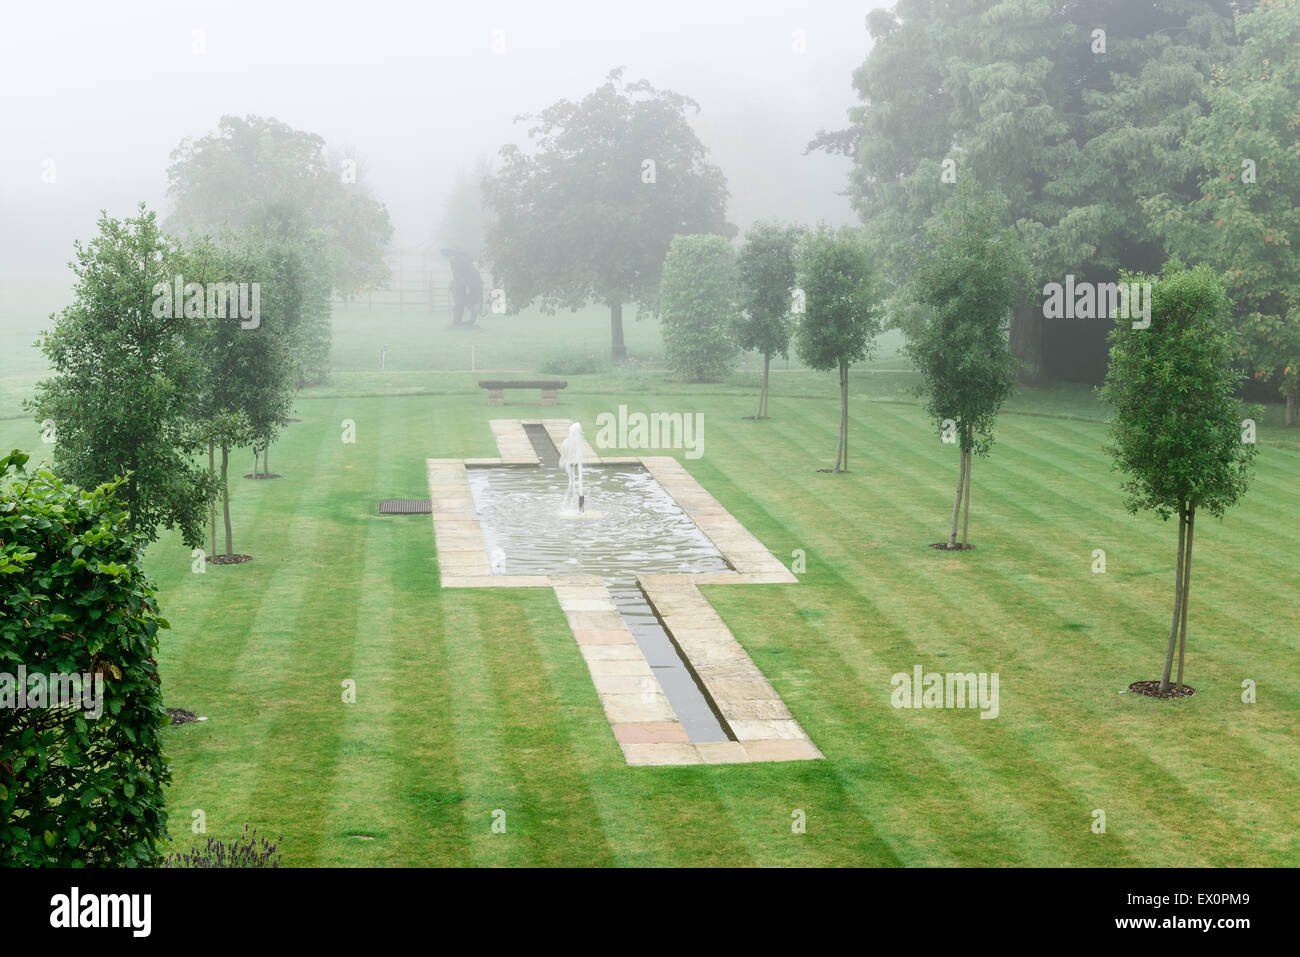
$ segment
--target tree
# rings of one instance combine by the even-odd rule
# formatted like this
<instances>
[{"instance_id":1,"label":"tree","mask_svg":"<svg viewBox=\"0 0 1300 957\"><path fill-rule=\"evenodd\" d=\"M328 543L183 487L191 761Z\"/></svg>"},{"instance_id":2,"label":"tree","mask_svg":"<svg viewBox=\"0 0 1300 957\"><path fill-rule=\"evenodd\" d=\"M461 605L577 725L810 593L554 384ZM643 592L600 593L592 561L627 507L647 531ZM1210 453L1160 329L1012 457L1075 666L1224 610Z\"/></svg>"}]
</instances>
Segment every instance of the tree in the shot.
<instances>
[{"instance_id":1,"label":"tree","mask_svg":"<svg viewBox=\"0 0 1300 957\"><path fill-rule=\"evenodd\" d=\"M352 295L381 284L389 277L383 258L393 230L386 208L371 196L358 160L339 158L332 165L320 136L297 130L276 119L251 115L245 117L221 116L217 130L195 141L186 137L171 155L168 194L174 206L166 224L171 231L194 233L272 225L299 235L318 230L325 238L325 253L331 270L333 287L342 295Z\"/></svg>"},{"instance_id":2,"label":"tree","mask_svg":"<svg viewBox=\"0 0 1300 957\"><path fill-rule=\"evenodd\" d=\"M707 161L707 152L687 121L686 109L700 109L690 98L639 81L623 85L621 68L610 72L604 84L578 102L561 100L535 116L520 117L533 123L527 134L536 144L531 156L514 144L502 147L500 172L484 180L484 199L495 218L486 226L486 257L513 313L536 301L548 313L597 301L610 306L612 358L625 359L622 306L631 303L653 310L664 258L673 235L711 233L730 236L736 231L724 218L728 194L722 172Z\"/></svg>"},{"instance_id":3,"label":"tree","mask_svg":"<svg viewBox=\"0 0 1300 957\"><path fill-rule=\"evenodd\" d=\"M119 494L129 510L129 529L155 541L159 526L179 529L187 547L201 544L204 515L213 492L210 481L193 459L204 443L194 417L202 373L192 342L201 321L181 307L159 310L156 287L170 287L188 263L178 244L159 233L155 214L141 205L138 216L120 221L101 214L98 235L86 246L76 241L74 303L52 318L53 326L38 341L56 375L37 384L35 398L25 404L38 420L52 420L56 437L55 469L64 480L89 489L123 476L126 480Z\"/></svg>"},{"instance_id":4,"label":"tree","mask_svg":"<svg viewBox=\"0 0 1300 957\"><path fill-rule=\"evenodd\" d=\"M869 255L860 235L849 229L834 231L823 223L803 242L798 265L798 284L805 294L805 312L796 330L796 349L801 361L816 371L838 370L840 389L840 424L835 466L829 471L848 472L847 428L848 424L848 371L850 365L868 357L881 327L881 316L877 304Z\"/></svg>"},{"instance_id":5,"label":"tree","mask_svg":"<svg viewBox=\"0 0 1300 957\"><path fill-rule=\"evenodd\" d=\"M737 258L741 310L736 317L733 334L741 348L754 350L763 355L763 379L755 419L767 419L770 360L774 354L787 356L792 326L792 292L795 285L798 245L803 230L796 226L783 226L773 223L759 223L749 230Z\"/></svg>"},{"instance_id":6,"label":"tree","mask_svg":"<svg viewBox=\"0 0 1300 957\"><path fill-rule=\"evenodd\" d=\"M1181 0L1177 3L1134 3L1130 0L1046 0L1027 4L992 0L899 0L890 11L873 10L866 20L874 45L852 80L862 104L851 108L849 129L819 135L809 146L846 153L855 159L848 192L880 255L879 268L891 281L890 295L903 300L929 220L956 199L951 185L969 175L986 190L1002 192L1033 264L1035 285L1061 280L1068 273L1112 276L1121 266L1157 269L1165 254L1138 200L1163 192L1190 200L1193 188L1181 136L1204 108L1204 78L1231 45L1233 6L1228 0ZM1044 379L1043 316L1032 302L1013 311L1011 342L1026 382Z\"/></svg>"},{"instance_id":7,"label":"tree","mask_svg":"<svg viewBox=\"0 0 1300 957\"><path fill-rule=\"evenodd\" d=\"M0 458L0 866L115 867L153 864L167 835L163 788L171 778L161 744L166 723L156 659L158 629L170 627L157 613L154 585L137 564L146 537L132 530L125 503L116 497L120 481L87 492L62 482L48 471L26 472L27 455L16 450Z\"/></svg>"},{"instance_id":8,"label":"tree","mask_svg":"<svg viewBox=\"0 0 1300 957\"><path fill-rule=\"evenodd\" d=\"M735 319L737 293L735 259L730 242L724 237L715 235L674 236L665 259L659 296L666 365L677 375L689 382L720 381L730 372L737 349L730 335Z\"/></svg>"},{"instance_id":9,"label":"tree","mask_svg":"<svg viewBox=\"0 0 1300 957\"><path fill-rule=\"evenodd\" d=\"M1007 322L1013 307L1030 296L1030 265L1013 230L999 227L1000 212L995 204L962 187L961 204L951 209L929 233L929 257L923 261L914 290L924 318L908 330L907 351L922 375L921 391L927 410L943 430L945 421L950 421L959 445L958 481L947 547L966 549L972 456L988 454L998 411L1015 386L1017 361L1008 349ZM960 546L957 541L959 513L964 503Z\"/></svg>"},{"instance_id":10,"label":"tree","mask_svg":"<svg viewBox=\"0 0 1300 957\"><path fill-rule=\"evenodd\" d=\"M297 248L307 259L314 278L299 338L299 385L323 381L327 375L331 336L331 290L348 297L383 284L390 276L383 257L394 230L385 207L371 196L358 159L328 155L322 137L294 129L275 119L252 115L245 117L222 116L218 130L196 141L185 139L171 155L168 194L174 205L166 224L170 231L191 236L255 229Z\"/></svg>"},{"instance_id":11,"label":"tree","mask_svg":"<svg viewBox=\"0 0 1300 957\"><path fill-rule=\"evenodd\" d=\"M310 262L298 247L254 230L226 238L224 245L202 240L189 252L190 272L208 282L258 284L260 311L255 324L221 316L207 316L197 346L204 371L198 417L204 425L208 444L210 476L214 471L214 447L221 452L219 486L223 504L226 560L233 560L232 529L229 507L228 463L231 447L251 443L266 454L265 467L269 475L269 447L278 435L292 407L298 367L301 328L308 305L311 276ZM215 548L215 518L213 514L213 555Z\"/></svg>"},{"instance_id":12,"label":"tree","mask_svg":"<svg viewBox=\"0 0 1300 957\"><path fill-rule=\"evenodd\" d=\"M1300 3L1268 2L1235 20L1240 43L1226 66L1214 70L1209 87L1209 113L1192 123L1186 145L1202 171L1199 197L1189 203L1170 195L1155 196L1146 205L1171 251L1191 262L1204 262L1228 274L1240 336L1239 356L1256 379L1273 379L1286 401L1286 426L1296 426L1300 397L1300 252L1293 243L1300 200L1300 151L1295 148L1300 121Z\"/></svg>"},{"instance_id":13,"label":"tree","mask_svg":"<svg viewBox=\"0 0 1300 957\"><path fill-rule=\"evenodd\" d=\"M1195 519L1198 509L1219 517L1246 492L1257 447L1242 440L1242 421L1249 411L1233 395L1243 376L1231 366L1234 338L1230 323L1230 308L1224 280L1204 265L1186 270L1177 258L1169 260L1158 277L1126 274L1126 281L1152 282L1150 328L1134 329L1130 321L1122 321L1110 332L1110 367L1100 395L1115 409L1107 449L1125 474L1126 506L1131 513L1150 508L1164 521L1176 513L1180 522L1174 609L1159 691L1169 690L1176 639L1178 646L1177 692L1182 690Z\"/></svg>"}]
</instances>

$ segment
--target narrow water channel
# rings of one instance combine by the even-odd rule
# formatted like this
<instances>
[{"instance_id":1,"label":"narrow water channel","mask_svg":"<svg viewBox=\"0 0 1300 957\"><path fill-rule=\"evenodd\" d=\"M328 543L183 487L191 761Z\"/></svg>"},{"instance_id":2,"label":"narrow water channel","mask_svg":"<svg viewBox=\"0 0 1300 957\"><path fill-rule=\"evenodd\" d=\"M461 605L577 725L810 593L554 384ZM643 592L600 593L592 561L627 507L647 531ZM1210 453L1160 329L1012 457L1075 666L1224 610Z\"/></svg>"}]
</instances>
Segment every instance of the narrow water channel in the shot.
<instances>
[{"instance_id":1,"label":"narrow water channel","mask_svg":"<svg viewBox=\"0 0 1300 957\"><path fill-rule=\"evenodd\" d=\"M558 452L543 426L524 426L542 463L538 466L469 467L468 476L494 575L592 575L601 577L691 741L735 740L704 688L672 640L636 582L636 574L728 571L726 560L651 474L639 465L589 466L584 468L585 515L561 514L560 505L568 480L558 467Z\"/></svg>"}]
</instances>

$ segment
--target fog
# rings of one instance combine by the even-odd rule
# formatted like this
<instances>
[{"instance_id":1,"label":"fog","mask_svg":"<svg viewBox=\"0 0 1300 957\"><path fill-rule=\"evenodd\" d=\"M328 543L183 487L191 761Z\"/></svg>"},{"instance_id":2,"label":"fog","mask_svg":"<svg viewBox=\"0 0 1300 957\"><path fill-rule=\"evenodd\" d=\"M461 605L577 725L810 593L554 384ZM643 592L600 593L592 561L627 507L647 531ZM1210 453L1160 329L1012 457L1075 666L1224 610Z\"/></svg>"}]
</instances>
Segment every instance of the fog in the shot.
<instances>
[{"instance_id":1,"label":"fog","mask_svg":"<svg viewBox=\"0 0 1300 957\"><path fill-rule=\"evenodd\" d=\"M690 121L729 181L729 220L743 228L759 217L847 224L855 219L843 192L850 163L843 158L802 152L819 127L842 127L854 99L850 78L869 48L864 17L875 3L732 0L613 5L607 1L453 3L95 3L7 5L0 47L0 280L66 278L73 238L90 238L100 208L123 217L140 202L165 212L168 155L184 137L203 137L224 114L271 116L324 137L331 149L358 158L373 195L386 204L395 227L394 250L427 243L454 179L510 142L526 143L525 128L512 120L563 99L578 99L599 85L611 68L696 99L702 109ZM794 53L794 31L806 36L806 53Z\"/></svg>"}]
</instances>

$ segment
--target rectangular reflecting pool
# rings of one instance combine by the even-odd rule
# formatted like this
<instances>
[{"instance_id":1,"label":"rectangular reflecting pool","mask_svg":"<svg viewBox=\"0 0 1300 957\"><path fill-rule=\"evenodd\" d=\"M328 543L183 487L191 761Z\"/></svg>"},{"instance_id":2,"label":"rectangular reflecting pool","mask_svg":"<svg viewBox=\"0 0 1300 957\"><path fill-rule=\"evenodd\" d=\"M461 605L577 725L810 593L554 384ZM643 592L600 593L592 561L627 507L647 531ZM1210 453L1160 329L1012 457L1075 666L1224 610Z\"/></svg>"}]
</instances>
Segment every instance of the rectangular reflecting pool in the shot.
<instances>
[{"instance_id":1,"label":"rectangular reflecting pool","mask_svg":"<svg viewBox=\"0 0 1300 957\"><path fill-rule=\"evenodd\" d=\"M568 479L562 470L544 465L466 467L493 575L599 575L692 742L736 740L717 708L636 583L637 574L702 573L728 571L732 568L713 544L652 475L640 465L599 465L584 468L585 511L563 508Z\"/></svg>"}]
</instances>

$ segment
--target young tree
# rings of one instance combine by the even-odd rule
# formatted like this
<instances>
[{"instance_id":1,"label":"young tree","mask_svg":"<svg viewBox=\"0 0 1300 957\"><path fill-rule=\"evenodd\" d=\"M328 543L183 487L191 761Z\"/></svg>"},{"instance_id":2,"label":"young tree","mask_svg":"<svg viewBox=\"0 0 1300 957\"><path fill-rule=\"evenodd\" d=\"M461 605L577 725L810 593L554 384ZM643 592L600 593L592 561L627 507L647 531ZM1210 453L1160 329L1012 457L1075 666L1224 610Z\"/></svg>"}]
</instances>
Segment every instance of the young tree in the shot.
<instances>
[{"instance_id":1,"label":"young tree","mask_svg":"<svg viewBox=\"0 0 1300 957\"><path fill-rule=\"evenodd\" d=\"M1300 204L1300 150L1296 149L1300 84L1300 3L1289 0L1263 4L1235 20L1240 43L1227 63L1214 71L1209 84L1209 112L1191 124L1186 148L1201 170L1200 196L1189 203L1178 196L1160 195L1146 204L1171 251L1191 262L1204 262L1227 274L1240 334L1239 355L1255 379L1275 381L1286 402L1285 425L1296 426L1300 407L1300 249L1294 242Z\"/></svg>"},{"instance_id":2,"label":"young tree","mask_svg":"<svg viewBox=\"0 0 1300 957\"><path fill-rule=\"evenodd\" d=\"M209 444L209 468L213 469L213 447L221 450L219 486L223 503L226 559L233 560L232 531L229 507L229 454L232 446L250 443L266 452L265 467L269 470L269 449L291 411L295 388L300 330L305 308L309 273L308 262L297 247L253 230L227 239L222 246L203 240L189 252L190 272L205 282L257 284L259 309L255 324L226 316L207 316L197 345L204 372L199 412Z\"/></svg>"},{"instance_id":3,"label":"young tree","mask_svg":"<svg viewBox=\"0 0 1300 957\"><path fill-rule=\"evenodd\" d=\"M203 319L185 315L183 307L157 309L156 285L170 287L187 262L178 245L158 232L155 214L141 206L137 217L120 220L101 215L98 235L86 245L76 242L74 302L55 318L53 328L42 335L39 344L56 374L38 384L35 398L26 405L38 420L53 420L56 438L55 469L66 480L89 489L123 476L126 480L119 494L128 508L130 529L154 541L159 526L179 529L187 546L201 545L203 521L212 492L210 481L193 459L204 443L194 417L203 374L192 341Z\"/></svg>"},{"instance_id":4,"label":"young tree","mask_svg":"<svg viewBox=\"0 0 1300 957\"><path fill-rule=\"evenodd\" d=\"M605 83L578 102L563 100L532 117L528 136L537 142L532 156L513 145L503 146L500 172L484 180L484 199L495 218L487 223L485 256L512 312L538 300L544 312L577 308L595 300L610 307L613 359L626 358L621 310L627 303L653 308L665 254L674 235L710 233L731 236L736 229L725 221L727 191L722 171L707 161L707 152L687 121L686 109L700 109L690 98L654 88L645 80L623 85L621 68L610 72Z\"/></svg>"},{"instance_id":5,"label":"young tree","mask_svg":"<svg viewBox=\"0 0 1300 957\"><path fill-rule=\"evenodd\" d=\"M741 348L756 350L764 357L763 378L755 419L767 419L770 359L774 354L787 355L791 333L792 291L795 286L798 244L803 231L798 226L784 226L774 223L757 223L747 234L737 258L741 310L736 317L733 334Z\"/></svg>"},{"instance_id":6,"label":"young tree","mask_svg":"<svg viewBox=\"0 0 1300 957\"><path fill-rule=\"evenodd\" d=\"M947 547L966 549L972 455L989 453L997 411L1015 387L1017 362L1009 349L1007 326L1012 308L1031 296L1030 267L1014 231L999 227L1000 213L995 203L977 197L963 186L961 200L930 230L928 258L924 260L911 292L921 307L921 319L908 329L907 352L922 373L921 393L928 411L942 429L948 419L960 445L958 480ZM958 542L958 513L962 513L960 546Z\"/></svg>"},{"instance_id":7,"label":"young tree","mask_svg":"<svg viewBox=\"0 0 1300 957\"><path fill-rule=\"evenodd\" d=\"M818 371L838 370L840 387L840 424L835 466L828 472L848 472L847 428L848 424L848 371L851 364L868 357L881 326L869 255L860 235L846 228L836 232L823 223L802 244L797 274L798 284L805 294L805 312L796 330L796 348L799 358L808 366Z\"/></svg>"},{"instance_id":8,"label":"young tree","mask_svg":"<svg viewBox=\"0 0 1300 957\"><path fill-rule=\"evenodd\" d=\"M719 235L682 235L673 238L664 263L659 296L666 365L677 375L689 382L720 381L730 372L737 348L730 336L736 310L736 285L735 258L730 242Z\"/></svg>"},{"instance_id":9,"label":"young tree","mask_svg":"<svg viewBox=\"0 0 1300 957\"><path fill-rule=\"evenodd\" d=\"M153 864L167 835L163 788L171 778L161 744L165 723L157 665L158 629L170 627L157 613L154 585L137 564L147 538L132 530L125 504L115 497L120 481L86 492L60 481L47 471L26 473L27 455L16 450L0 460L0 866L115 867Z\"/></svg>"},{"instance_id":10,"label":"young tree","mask_svg":"<svg viewBox=\"0 0 1300 957\"><path fill-rule=\"evenodd\" d=\"M1151 509L1164 520L1175 514L1180 519L1174 609L1159 691L1168 692L1176 640L1178 645L1177 687L1181 694L1186 637L1195 519L1199 509L1219 517L1246 492L1257 447L1242 441L1242 421L1249 413L1233 395L1243 376L1232 367L1233 345L1229 303L1224 280L1203 264L1187 271L1177 259L1171 259L1158 276L1126 275L1125 281L1152 282L1150 328L1133 329L1131 321L1121 320L1111 332L1110 368L1100 395L1115 409L1108 449L1126 475L1127 510Z\"/></svg>"},{"instance_id":11,"label":"young tree","mask_svg":"<svg viewBox=\"0 0 1300 957\"><path fill-rule=\"evenodd\" d=\"M333 288L345 296L382 284L389 276L383 257L393 230L386 208L371 197L358 161L339 157L332 165L321 136L294 129L275 118L222 116L217 130L195 141L186 138L171 155L168 194L174 205L166 226L173 231L197 234L257 226L288 229L301 236L317 230L325 237L325 255L331 271Z\"/></svg>"},{"instance_id":12,"label":"young tree","mask_svg":"<svg viewBox=\"0 0 1300 957\"><path fill-rule=\"evenodd\" d=\"M299 385L322 382L327 376L332 330L330 318L332 291L348 297L383 284L390 276L383 258L394 230L385 207L372 197L358 159L328 154L322 137L297 130L273 118L222 116L218 130L196 141L185 139L171 155L168 194L174 205L166 225L172 232L193 236L256 229L300 250L315 275L299 338L300 354Z\"/></svg>"}]
</instances>

